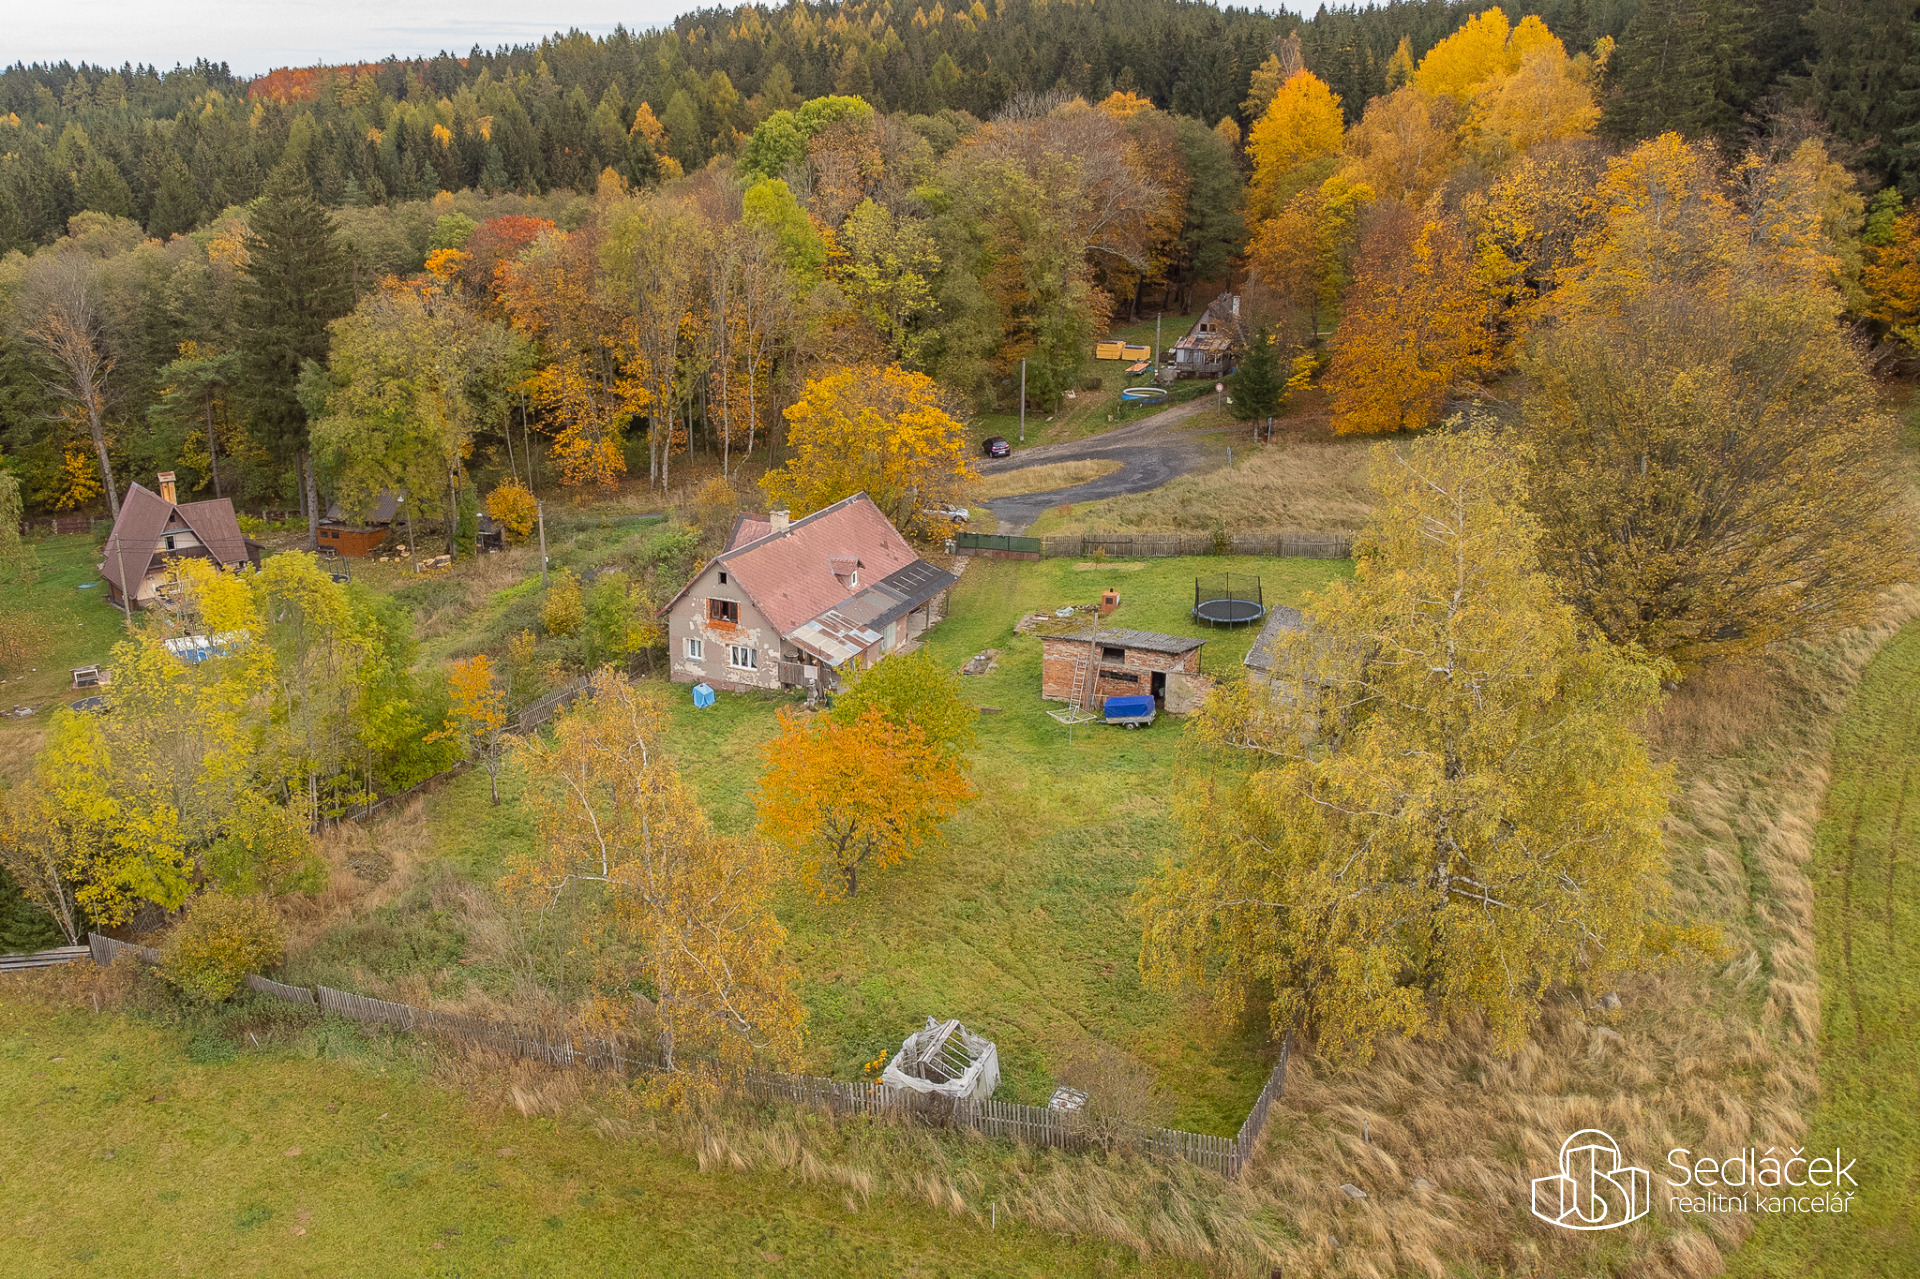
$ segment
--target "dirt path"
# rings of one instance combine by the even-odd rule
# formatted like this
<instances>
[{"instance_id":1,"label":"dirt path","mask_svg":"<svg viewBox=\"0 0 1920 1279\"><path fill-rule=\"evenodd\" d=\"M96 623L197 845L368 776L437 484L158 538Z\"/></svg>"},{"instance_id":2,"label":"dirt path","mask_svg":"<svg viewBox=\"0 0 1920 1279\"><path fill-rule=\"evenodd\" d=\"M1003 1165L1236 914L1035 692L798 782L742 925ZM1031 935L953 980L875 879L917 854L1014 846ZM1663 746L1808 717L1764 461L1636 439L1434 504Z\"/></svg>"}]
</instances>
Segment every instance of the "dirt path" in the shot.
<instances>
[{"instance_id":1,"label":"dirt path","mask_svg":"<svg viewBox=\"0 0 1920 1279\"><path fill-rule=\"evenodd\" d=\"M1150 491L1195 468L1205 459L1199 433L1180 429L1182 424L1213 406L1210 398L1201 397L1087 439L1038 446L1004 459L980 462L981 474L999 475L1043 464L1090 459L1115 459L1124 463L1121 469L1101 478L1065 488L994 499L986 504L994 513L1000 534L1021 534L1050 507Z\"/></svg>"}]
</instances>

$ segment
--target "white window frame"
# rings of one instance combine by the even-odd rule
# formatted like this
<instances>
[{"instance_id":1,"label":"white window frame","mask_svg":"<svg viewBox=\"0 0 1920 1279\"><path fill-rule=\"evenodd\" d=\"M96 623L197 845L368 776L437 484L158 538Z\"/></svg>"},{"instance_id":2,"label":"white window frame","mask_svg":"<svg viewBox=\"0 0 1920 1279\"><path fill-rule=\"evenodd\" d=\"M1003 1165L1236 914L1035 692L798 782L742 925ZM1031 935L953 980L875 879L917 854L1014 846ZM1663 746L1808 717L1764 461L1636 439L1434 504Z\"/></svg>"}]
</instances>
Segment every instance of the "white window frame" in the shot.
<instances>
[{"instance_id":1,"label":"white window frame","mask_svg":"<svg viewBox=\"0 0 1920 1279\"><path fill-rule=\"evenodd\" d=\"M695 637L687 637L685 641L685 656L687 660L699 661L704 659L704 645L702 639Z\"/></svg>"},{"instance_id":2,"label":"white window frame","mask_svg":"<svg viewBox=\"0 0 1920 1279\"><path fill-rule=\"evenodd\" d=\"M757 671L757 650L749 646L741 645L729 645L729 665L731 669ZM740 660L744 654L745 661Z\"/></svg>"}]
</instances>

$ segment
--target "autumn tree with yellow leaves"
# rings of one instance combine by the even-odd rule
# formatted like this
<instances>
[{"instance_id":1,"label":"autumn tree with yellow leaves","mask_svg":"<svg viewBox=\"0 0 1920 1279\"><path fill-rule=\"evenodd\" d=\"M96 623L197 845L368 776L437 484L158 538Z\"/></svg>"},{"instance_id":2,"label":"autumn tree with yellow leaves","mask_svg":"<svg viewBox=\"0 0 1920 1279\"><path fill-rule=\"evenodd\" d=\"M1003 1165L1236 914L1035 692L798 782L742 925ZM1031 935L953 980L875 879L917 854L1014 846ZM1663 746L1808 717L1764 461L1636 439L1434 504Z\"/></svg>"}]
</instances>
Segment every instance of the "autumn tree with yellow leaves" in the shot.
<instances>
[{"instance_id":1,"label":"autumn tree with yellow leaves","mask_svg":"<svg viewBox=\"0 0 1920 1279\"><path fill-rule=\"evenodd\" d=\"M1332 364L1325 380L1337 434L1380 433L1419 429L1433 422L1451 387L1478 377L1490 369L1486 298L1476 286L1469 247L1449 224L1397 209L1385 210L1369 235L1339 329L1331 343Z\"/></svg>"},{"instance_id":2,"label":"autumn tree with yellow leaves","mask_svg":"<svg viewBox=\"0 0 1920 1279\"><path fill-rule=\"evenodd\" d=\"M525 383L547 422L564 482L613 488L626 469L621 440L628 419L653 403L645 369L631 364L631 334L621 325L618 309L599 287L599 252L603 234L597 222L570 233L548 232L537 239L517 258L500 266L500 299L516 330L535 340L541 361Z\"/></svg>"},{"instance_id":3,"label":"autumn tree with yellow leaves","mask_svg":"<svg viewBox=\"0 0 1920 1279\"><path fill-rule=\"evenodd\" d=\"M507 737L508 717L504 691L495 680L492 659L485 653L454 662L448 678L450 702L446 723L436 734L459 742L468 757L478 758L489 777L492 804L499 805L498 776L504 760Z\"/></svg>"},{"instance_id":4,"label":"autumn tree with yellow leaves","mask_svg":"<svg viewBox=\"0 0 1920 1279\"><path fill-rule=\"evenodd\" d=\"M1329 160L1340 152L1345 131L1340 98L1314 74L1303 69L1294 72L1276 91L1265 111L1251 127L1246 146L1254 170L1249 189L1249 206L1255 220L1271 216L1304 185L1317 185L1315 163Z\"/></svg>"},{"instance_id":5,"label":"autumn tree with yellow leaves","mask_svg":"<svg viewBox=\"0 0 1920 1279\"><path fill-rule=\"evenodd\" d=\"M789 1059L798 1049L805 1014L771 901L781 870L772 852L756 840L726 838L715 831L665 752L665 718L647 691L604 669L594 676L592 694L558 717L551 740L532 738L522 752L529 778L526 800L537 827L534 848L514 856L501 885L510 897L543 912L569 900L590 918L596 992L588 1017L613 1027L650 1033L669 1067L690 1053Z\"/></svg>"},{"instance_id":6,"label":"autumn tree with yellow leaves","mask_svg":"<svg viewBox=\"0 0 1920 1279\"><path fill-rule=\"evenodd\" d=\"M1786 639L1814 639L1866 621L1880 592L1909 573L1911 546L1886 464L1893 435L1866 367L1840 322L1830 168L1823 153L1799 149L1773 162L1755 155L1724 176L1709 149L1666 134L1611 162L1597 194L1609 217L1580 245L1580 261L1553 303L1560 317L1524 364L1531 388L1522 415L1532 505L1544 527L1542 561L1600 633L1692 668Z\"/></svg>"},{"instance_id":7,"label":"autumn tree with yellow leaves","mask_svg":"<svg viewBox=\"0 0 1920 1279\"><path fill-rule=\"evenodd\" d=\"M963 425L948 411L944 394L930 377L894 366L882 369L846 368L808 382L799 401L787 409L789 461L760 480L770 502L801 517L863 490L898 528L916 528L926 523L922 511L964 503L966 486L976 480Z\"/></svg>"},{"instance_id":8,"label":"autumn tree with yellow leaves","mask_svg":"<svg viewBox=\"0 0 1920 1279\"><path fill-rule=\"evenodd\" d=\"M1303 601L1308 627L1281 635L1272 684L1249 682L1217 692L1195 725L1204 751L1180 799L1187 851L1161 867L1137 895L1145 970L1156 983L1196 982L1227 1009L1265 1001L1275 1036L1299 1028L1333 1059L1365 1061L1382 1035L1438 1034L1460 1019L1483 1018L1502 1046L1517 1047L1539 1015L1541 996L1563 983L1597 992L1675 944L1708 939L1667 919L1661 833L1671 779L1650 758L1637 726L1658 700L1662 669L1589 637L1536 560L1537 527L1517 502L1523 482L1498 443L1465 433L1423 438L1406 451L1376 450L1373 480L1379 503L1358 548L1356 575Z\"/></svg>"}]
</instances>

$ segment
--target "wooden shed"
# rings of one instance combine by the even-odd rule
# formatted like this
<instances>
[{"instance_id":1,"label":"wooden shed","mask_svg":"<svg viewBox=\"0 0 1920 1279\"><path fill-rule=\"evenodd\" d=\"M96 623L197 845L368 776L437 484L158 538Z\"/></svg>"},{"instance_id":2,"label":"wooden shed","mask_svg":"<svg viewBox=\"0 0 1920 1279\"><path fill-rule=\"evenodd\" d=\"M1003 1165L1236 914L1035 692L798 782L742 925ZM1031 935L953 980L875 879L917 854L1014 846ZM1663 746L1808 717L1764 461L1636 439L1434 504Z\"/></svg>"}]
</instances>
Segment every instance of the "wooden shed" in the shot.
<instances>
[{"instance_id":1,"label":"wooden shed","mask_svg":"<svg viewBox=\"0 0 1920 1279\"><path fill-rule=\"evenodd\" d=\"M331 550L342 556L365 557L372 554L387 541L404 497L404 491L383 488L374 498L363 519L356 519L337 502L332 505L318 528L320 550Z\"/></svg>"},{"instance_id":2,"label":"wooden shed","mask_svg":"<svg viewBox=\"0 0 1920 1279\"><path fill-rule=\"evenodd\" d=\"M1198 638L1122 629L1096 629L1090 624L1043 636L1042 697L1048 700L1066 701L1098 712L1107 697L1150 694L1159 706L1175 714L1194 709L1207 681L1200 673L1200 651L1206 641Z\"/></svg>"}]
</instances>

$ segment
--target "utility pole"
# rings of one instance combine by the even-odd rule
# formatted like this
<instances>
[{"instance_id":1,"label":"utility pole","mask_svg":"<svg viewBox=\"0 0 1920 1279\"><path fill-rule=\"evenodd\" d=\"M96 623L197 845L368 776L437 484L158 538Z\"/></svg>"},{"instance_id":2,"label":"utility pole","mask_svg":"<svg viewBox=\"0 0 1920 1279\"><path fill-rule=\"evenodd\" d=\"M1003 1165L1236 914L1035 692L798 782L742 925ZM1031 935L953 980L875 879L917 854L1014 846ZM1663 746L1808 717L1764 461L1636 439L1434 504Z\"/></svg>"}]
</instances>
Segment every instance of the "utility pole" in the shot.
<instances>
[{"instance_id":1,"label":"utility pole","mask_svg":"<svg viewBox=\"0 0 1920 1279\"><path fill-rule=\"evenodd\" d=\"M1021 362L1021 371L1019 417L1019 441L1024 444L1024 429L1026 406L1026 386L1027 360L1024 356Z\"/></svg>"},{"instance_id":2,"label":"utility pole","mask_svg":"<svg viewBox=\"0 0 1920 1279\"><path fill-rule=\"evenodd\" d=\"M133 591L129 591L125 569L124 544L118 536L116 527L115 538L116 554L120 575L123 614L125 618L127 631L131 634L133 629L131 618L131 605L133 601Z\"/></svg>"},{"instance_id":3,"label":"utility pole","mask_svg":"<svg viewBox=\"0 0 1920 1279\"><path fill-rule=\"evenodd\" d=\"M407 516L408 538L408 551L417 575L420 561L419 548L415 540L413 526L411 518L411 505L408 505L406 495L402 495L396 499L398 504L404 507Z\"/></svg>"},{"instance_id":4,"label":"utility pole","mask_svg":"<svg viewBox=\"0 0 1920 1279\"><path fill-rule=\"evenodd\" d=\"M543 501L536 499L536 513L539 532L539 538L541 558L541 577L543 591L548 585L548 564L547 547L544 529Z\"/></svg>"},{"instance_id":5,"label":"utility pole","mask_svg":"<svg viewBox=\"0 0 1920 1279\"><path fill-rule=\"evenodd\" d=\"M1157 383L1157 372L1162 358L1161 335L1161 325L1163 312L1156 312L1156 330L1154 350L1151 364L1154 377Z\"/></svg>"}]
</instances>

